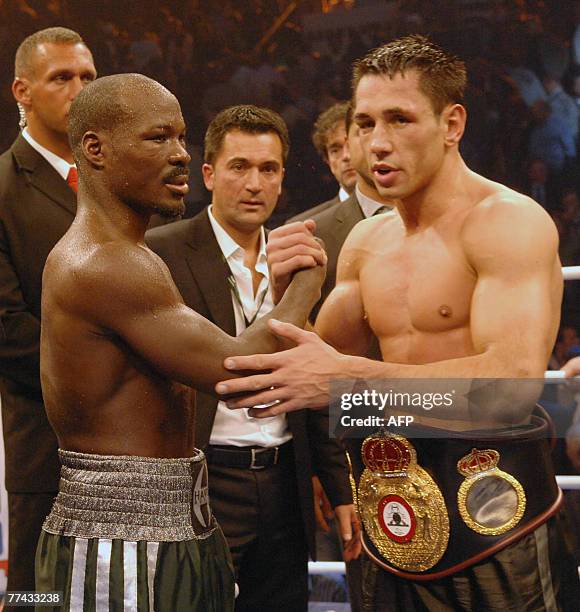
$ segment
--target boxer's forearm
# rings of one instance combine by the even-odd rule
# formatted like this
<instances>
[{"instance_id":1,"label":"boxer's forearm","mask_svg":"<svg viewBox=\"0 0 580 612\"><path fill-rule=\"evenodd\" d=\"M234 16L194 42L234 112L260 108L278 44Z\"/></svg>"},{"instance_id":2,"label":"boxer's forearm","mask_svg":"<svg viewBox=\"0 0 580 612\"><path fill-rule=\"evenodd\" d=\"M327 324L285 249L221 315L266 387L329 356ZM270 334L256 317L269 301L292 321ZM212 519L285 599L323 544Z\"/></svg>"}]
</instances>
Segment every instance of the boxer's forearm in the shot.
<instances>
[{"instance_id":1,"label":"boxer's forearm","mask_svg":"<svg viewBox=\"0 0 580 612\"><path fill-rule=\"evenodd\" d=\"M258 320L237 338L243 343L243 351L237 354L270 353L283 349L289 346L282 339L276 336L269 330L268 322L271 318L294 324L299 327L304 327L306 323L311 310L320 298L320 290L326 270L320 266L297 272L284 294L281 300L272 311Z\"/></svg>"}]
</instances>

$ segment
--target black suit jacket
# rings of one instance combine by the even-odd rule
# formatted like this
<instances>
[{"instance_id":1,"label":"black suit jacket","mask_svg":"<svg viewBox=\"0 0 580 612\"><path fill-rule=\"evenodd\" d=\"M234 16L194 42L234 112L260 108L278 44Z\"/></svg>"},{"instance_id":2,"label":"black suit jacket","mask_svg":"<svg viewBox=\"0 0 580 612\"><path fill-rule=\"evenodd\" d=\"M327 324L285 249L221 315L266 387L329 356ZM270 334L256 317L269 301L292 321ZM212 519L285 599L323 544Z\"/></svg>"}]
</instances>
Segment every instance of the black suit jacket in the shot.
<instances>
[{"instance_id":1,"label":"black suit jacket","mask_svg":"<svg viewBox=\"0 0 580 612\"><path fill-rule=\"evenodd\" d=\"M299 219L295 217L288 222L310 218L316 220L316 235L324 241L326 251L328 256L327 273L321 292L321 298L312 311L310 317L311 321L315 320L322 304L334 287L336 283L337 260L344 241L354 226L365 217L354 191L348 199L334 204L315 214Z\"/></svg>"},{"instance_id":2,"label":"black suit jacket","mask_svg":"<svg viewBox=\"0 0 580 612\"><path fill-rule=\"evenodd\" d=\"M298 214L287 220L286 223L297 221L303 221L310 218L319 213L341 202L340 201L338 194L335 197Z\"/></svg>"},{"instance_id":3,"label":"black suit jacket","mask_svg":"<svg viewBox=\"0 0 580 612\"><path fill-rule=\"evenodd\" d=\"M58 488L59 468L56 437L47 420L41 394L39 366L40 315L42 274L47 256L72 223L76 209L76 198L74 193L54 168L19 135L10 149L0 157L0 387L6 458L6 488L11 493L34 492L55 492Z\"/></svg>"},{"instance_id":4,"label":"black suit jacket","mask_svg":"<svg viewBox=\"0 0 580 612\"><path fill-rule=\"evenodd\" d=\"M230 334L235 336L235 321L230 289L226 278L232 273L224 261L206 210L192 218L147 231L146 242L166 263L186 304ZM313 472L318 475L333 506L353 502L347 475L344 454L340 446L328 437L328 415L324 412L304 410L288 414L288 424L293 436L297 478L302 512L311 556L315 557L315 525L311 477ZM217 398L198 392L197 396L195 426L195 445L203 449L208 445L217 407Z\"/></svg>"}]
</instances>

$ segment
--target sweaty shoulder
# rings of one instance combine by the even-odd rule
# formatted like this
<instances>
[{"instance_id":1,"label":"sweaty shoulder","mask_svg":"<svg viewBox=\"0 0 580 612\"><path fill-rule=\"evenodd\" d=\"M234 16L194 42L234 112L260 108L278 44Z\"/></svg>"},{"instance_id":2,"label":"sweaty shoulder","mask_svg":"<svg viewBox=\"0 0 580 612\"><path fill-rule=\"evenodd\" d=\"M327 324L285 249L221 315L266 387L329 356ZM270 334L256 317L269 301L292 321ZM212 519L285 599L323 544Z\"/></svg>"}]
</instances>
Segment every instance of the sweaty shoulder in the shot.
<instances>
[{"instance_id":1,"label":"sweaty shoulder","mask_svg":"<svg viewBox=\"0 0 580 612\"><path fill-rule=\"evenodd\" d=\"M481 196L465 217L461 231L461 238L468 261L478 269L482 266L499 264L503 258L507 261L515 259L524 258L530 266L557 257L558 235L556 227L548 213L532 199L502 185L482 179Z\"/></svg>"},{"instance_id":2,"label":"sweaty shoulder","mask_svg":"<svg viewBox=\"0 0 580 612\"><path fill-rule=\"evenodd\" d=\"M345 243L345 247L354 248L359 248L379 237L385 237L385 234L392 232L401 227L401 220L399 214L394 210L384 214L371 217L364 219L355 225L349 235Z\"/></svg>"},{"instance_id":3,"label":"sweaty shoulder","mask_svg":"<svg viewBox=\"0 0 580 612\"><path fill-rule=\"evenodd\" d=\"M68 308L91 318L95 323L107 326L118 316L130 316L146 309L167 307L181 301L180 297L171 280L170 274L162 260L145 246L123 241L112 241L101 244L93 244L85 248L78 244L62 241L49 257L44 282L60 286L58 293L58 301ZM58 270L67 270L63 275Z\"/></svg>"}]
</instances>

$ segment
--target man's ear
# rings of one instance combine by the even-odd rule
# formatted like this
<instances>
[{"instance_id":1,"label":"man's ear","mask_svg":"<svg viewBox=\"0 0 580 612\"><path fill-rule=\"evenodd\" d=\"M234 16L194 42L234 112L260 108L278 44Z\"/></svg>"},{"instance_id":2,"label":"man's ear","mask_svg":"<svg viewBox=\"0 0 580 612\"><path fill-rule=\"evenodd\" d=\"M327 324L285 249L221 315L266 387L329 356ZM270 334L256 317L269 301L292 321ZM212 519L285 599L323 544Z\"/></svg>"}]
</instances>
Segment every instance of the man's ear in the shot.
<instances>
[{"instance_id":1,"label":"man's ear","mask_svg":"<svg viewBox=\"0 0 580 612\"><path fill-rule=\"evenodd\" d=\"M30 84L28 80L29 79L16 77L12 84L12 92L15 100L25 107L25 109L31 105L30 88Z\"/></svg>"},{"instance_id":2,"label":"man's ear","mask_svg":"<svg viewBox=\"0 0 580 612\"><path fill-rule=\"evenodd\" d=\"M104 168L104 146L103 137L98 135L95 131L88 131L83 135L81 145L82 153L84 157L90 165L98 169Z\"/></svg>"},{"instance_id":3,"label":"man's ear","mask_svg":"<svg viewBox=\"0 0 580 612\"><path fill-rule=\"evenodd\" d=\"M458 145L464 133L466 122L466 110L464 106L460 104L453 104L446 107L442 113L443 124L445 129L445 144L448 146Z\"/></svg>"},{"instance_id":4,"label":"man's ear","mask_svg":"<svg viewBox=\"0 0 580 612\"><path fill-rule=\"evenodd\" d=\"M212 164L204 163L202 166L202 171L203 179L205 186L208 191L213 191L214 185L215 172Z\"/></svg>"}]
</instances>

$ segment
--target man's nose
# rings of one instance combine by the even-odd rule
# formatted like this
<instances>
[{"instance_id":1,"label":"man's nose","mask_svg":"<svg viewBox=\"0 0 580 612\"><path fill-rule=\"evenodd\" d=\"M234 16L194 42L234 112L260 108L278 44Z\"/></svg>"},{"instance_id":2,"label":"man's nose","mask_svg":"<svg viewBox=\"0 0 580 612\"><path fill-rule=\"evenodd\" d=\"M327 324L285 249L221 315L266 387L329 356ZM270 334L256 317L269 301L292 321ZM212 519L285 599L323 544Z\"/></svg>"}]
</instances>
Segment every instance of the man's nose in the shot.
<instances>
[{"instance_id":1,"label":"man's nose","mask_svg":"<svg viewBox=\"0 0 580 612\"><path fill-rule=\"evenodd\" d=\"M170 161L173 165L188 165L191 160L191 157L186 148L185 144L179 140L176 139L176 144L175 149L171 152Z\"/></svg>"},{"instance_id":2,"label":"man's nose","mask_svg":"<svg viewBox=\"0 0 580 612\"><path fill-rule=\"evenodd\" d=\"M253 168L248 171L246 178L246 189L251 192L256 193L261 190L260 179L260 173L258 168Z\"/></svg>"},{"instance_id":3,"label":"man's nose","mask_svg":"<svg viewBox=\"0 0 580 612\"><path fill-rule=\"evenodd\" d=\"M69 85L69 93L71 102L78 94L88 83L78 76L71 78Z\"/></svg>"},{"instance_id":4,"label":"man's nose","mask_svg":"<svg viewBox=\"0 0 580 612\"><path fill-rule=\"evenodd\" d=\"M379 125L376 125L373 130L370 141L370 152L379 158L392 152L393 148L392 138L389 130Z\"/></svg>"}]
</instances>

